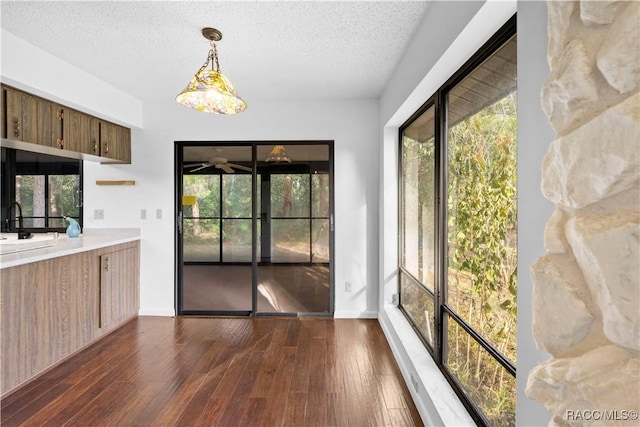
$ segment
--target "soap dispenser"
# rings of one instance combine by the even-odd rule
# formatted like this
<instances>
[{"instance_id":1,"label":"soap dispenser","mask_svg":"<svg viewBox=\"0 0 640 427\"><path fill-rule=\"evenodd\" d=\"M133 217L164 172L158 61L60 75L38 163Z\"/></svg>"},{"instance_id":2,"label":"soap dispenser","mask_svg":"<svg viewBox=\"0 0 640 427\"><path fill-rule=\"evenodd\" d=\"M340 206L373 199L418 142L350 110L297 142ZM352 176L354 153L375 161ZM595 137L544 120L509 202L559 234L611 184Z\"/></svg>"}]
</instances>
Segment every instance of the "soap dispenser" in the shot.
<instances>
[{"instance_id":1,"label":"soap dispenser","mask_svg":"<svg viewBox=\"0 0 640 427\"><path fill-rule=\"evenodd\" d=\"M68 217L65 216L64 219L69 222L69 224L66 230L66 233L69 237L74 238L79 237L81 231L80 226L76 220L72 218Z\"/></svg>"}]
</instances>

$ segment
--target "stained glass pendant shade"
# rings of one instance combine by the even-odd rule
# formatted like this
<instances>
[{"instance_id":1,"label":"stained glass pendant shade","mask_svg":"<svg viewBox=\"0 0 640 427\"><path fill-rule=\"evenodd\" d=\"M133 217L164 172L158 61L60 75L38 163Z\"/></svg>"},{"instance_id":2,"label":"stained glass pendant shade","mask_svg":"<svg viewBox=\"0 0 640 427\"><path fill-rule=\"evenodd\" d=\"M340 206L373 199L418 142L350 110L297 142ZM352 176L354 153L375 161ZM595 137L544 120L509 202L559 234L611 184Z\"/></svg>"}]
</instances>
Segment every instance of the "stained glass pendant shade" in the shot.
<instances>
[{"instance_id":1,"label":"stained glass pendant shade","mask_svg":"<svg viewBox=\"0 0 640 427\"><path fill-rule=\"evenodd\" d=\"M213 28L202 28L202 35L210 41L211 48L208 54L207 59L203 66L199 69L183 91L175 97L177 102L193 110L219 114L234 114L244 111L247 107L247 103L238 95L237 91L226 76L220 71L217 50L215 42L221 40L222 36L221 32ZM211 64L211 69L206 68Z\"/></svg>"}]
</instances>

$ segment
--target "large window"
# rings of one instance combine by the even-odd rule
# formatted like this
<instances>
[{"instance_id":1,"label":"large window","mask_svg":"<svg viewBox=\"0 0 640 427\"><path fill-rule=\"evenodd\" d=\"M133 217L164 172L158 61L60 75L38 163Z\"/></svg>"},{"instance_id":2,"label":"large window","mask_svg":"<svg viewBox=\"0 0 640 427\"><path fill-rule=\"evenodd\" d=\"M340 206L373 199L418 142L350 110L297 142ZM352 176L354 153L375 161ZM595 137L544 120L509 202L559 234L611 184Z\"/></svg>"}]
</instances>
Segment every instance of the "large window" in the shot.
<instances>
[{"instance_id":1,"label":"large window","mask_svg":"<svg viewBox=\"0 0 640 427\"><path fill-rule=\"evenodd\" d=\"M517 126L516 103L516 49L515 20L513 19L432 97L401 129L400 231L400 306L451 383L479 423L498 426L515 426L516 298L517 285L516 206L516 147Z\"/></svg>"},{"instance_id":2,"label":"large window","mask_svg":"<svg viewBox=\"0 0 640 427\"><path fill-rule=\"evenodd\" d=\"M71 217L82 223L82 161L6 148L2 148L2 230L16 232L18 225L17 219L18 211L14 207L10 213L6 208L13 202L18 202L21 207L23 218L23 225L25 230L34 232L55 231L64 231L68 224L63 217Z\"/></svg>"}]
</instances>

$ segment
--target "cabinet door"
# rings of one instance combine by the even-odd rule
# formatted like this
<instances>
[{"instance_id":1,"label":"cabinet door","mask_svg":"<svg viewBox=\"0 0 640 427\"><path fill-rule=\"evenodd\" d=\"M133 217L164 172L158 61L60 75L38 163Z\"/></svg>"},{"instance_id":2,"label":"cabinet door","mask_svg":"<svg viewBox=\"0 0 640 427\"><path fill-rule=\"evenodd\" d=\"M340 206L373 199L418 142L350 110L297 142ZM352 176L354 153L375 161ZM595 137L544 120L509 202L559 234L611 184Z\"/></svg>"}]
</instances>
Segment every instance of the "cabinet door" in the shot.
<instances>
[{"instance_id":1,"label":"cabinet door","mask_svg":"<svg viewBox=\"0 0 640 427\"><path fill-rule=\"evenodd\" d=\"M89 149L89 154L100 156L101 152L100 143L100 120L94 117L89 117L89 135L90 139L89 144L90 144Z\"/></svg>"},{"instance_id":2,"label":"cabinet door","mask_svg":"<svg viewBox=\"0 0 640 427\"><path fill-rule=\"evenodd\" d=\"M65 149L87 154L100 155L98 139L98 127L99 121L95 118L84 113L70 109L66 109L64 114L65 130L64 138L65 142Z\"/></svg>"},{"instance_id":3,"label":"cabinet door","mask_svg":"<svg viewBox=\"0 0 640 427\"><path fill-rule=\"evenodd\" d=\"M5 88L6 118L3 116L3 136L9 139L34 143L40 143L38 128L39 123L38 116L41 101L38 97L10 88Z\"/></svg>"},{"instance_id":4,"label":"cabinet door","mask_svg":"<svg viewBox=\"0 0 640 427\"><path fill-rule=\"evenodd\" d=\"M103 157L115 159L115 155L117 150L117 129L116 125L108 122L102 121L100 124L100 142L101 156Z\"/></svg>"},{"instance_id":5,"label":"cabinet door","mask_svg":"<svg viewBox=\"0 0 640 427\"><path fill-rule=\"evenodd\" d=\"M10 88L5 88L4 92L5 94L5 100L6 106L5 110L6 118L3 127L3 134L6 138L23 141L23 128L22 105L22 93Z\"/></svg>"},{"instance_id":6,"label":"cabinet door","mask_svg":"<svg viewBox=\"0 0 640 427\"><path fill-rule=\"evenodd\" d=\"M129 128L118 126L118 132L119 136L118 141L118 159L130 165L131 161L131 131Z\"/></svg>"},{"instance_id":7,"label":"cabinet door","mask_svg":"<svg viewBox=\"0 0 640 427\"><path fill-rule=\"evenodd\" d=\"M131 163L131 144L130 129L111 123L104 121L102 121L100 125L100 140L101 156L107 158L115 160L124 163Z\"/></svg>"},{"instance_id":8,"label":"cabinet door","mask_svg":"<svg viewBox=\"0 0 640 427\"><path fill-rule=\"evenodd\" d=\"M64 139L65 129L64 122L63 118L64 118L65 107L57 104L52 104L53 122L53 146L56 148L63 149L65 148Z\"/></svg>"},{"instance_id":9,"label":"cabinet door","mask_svg":"<svg viewBox=\"0 0 640 427\"><path fill-rule=\"evenodd\" d=\"M21 93L22 119L22 133L21 140L27 142L38 143L37 125L38 121L37 113L38 111L38 101L36 97L25 93Z\"/></svg>"},{"instance_id":10,"label":"cabinet door","mask_svg":"<svg viewBox=\"0 0 640 427\"><path fill-rule=\"evenodd\" d=\"M101 289L100 294L101 298L100 309L100 328L109 329L117 325L126 319L137 314L139 304L138 299L137 266L137 248L128 248L100 256L101 275L100 282Z\"/></svg>"},{"instance_id":11,"label":"cabinet door","mask_svg":"<svg viewBox=\"0 0 640 427\"><path fill-rule=\"evenodd\" d=\"M57 118L55 105L48 101L40 98L36 98L36 114L37 120L35 125L36 131L36 140L30 141L41 145L52 147L56 147L56 139L58 134L55 131L56 127L61 126Z\"/></svg>"}]
</instances>

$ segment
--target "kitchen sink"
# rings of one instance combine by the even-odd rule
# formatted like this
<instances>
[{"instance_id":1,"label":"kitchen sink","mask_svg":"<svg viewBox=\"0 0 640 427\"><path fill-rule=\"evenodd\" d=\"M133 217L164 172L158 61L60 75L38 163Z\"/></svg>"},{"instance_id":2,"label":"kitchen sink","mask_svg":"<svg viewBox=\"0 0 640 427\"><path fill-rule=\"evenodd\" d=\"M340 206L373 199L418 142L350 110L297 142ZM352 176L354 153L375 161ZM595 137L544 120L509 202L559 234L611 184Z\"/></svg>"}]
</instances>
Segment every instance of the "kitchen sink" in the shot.
<instances>
[{"instance_id":1,"label":"kitchen sink","mask_svg":"<svg viewBox=\"0 0 640 427\"><path fill-rule=\"evenodd\" d=\"M0 236L0 255L43 248L52 246L56 243L57 237L55 234L47 234L43 233L39 234L33 234L31 238L19 240L17 234L18 233L2 233Z\"/></svg>"}]
</instances>

